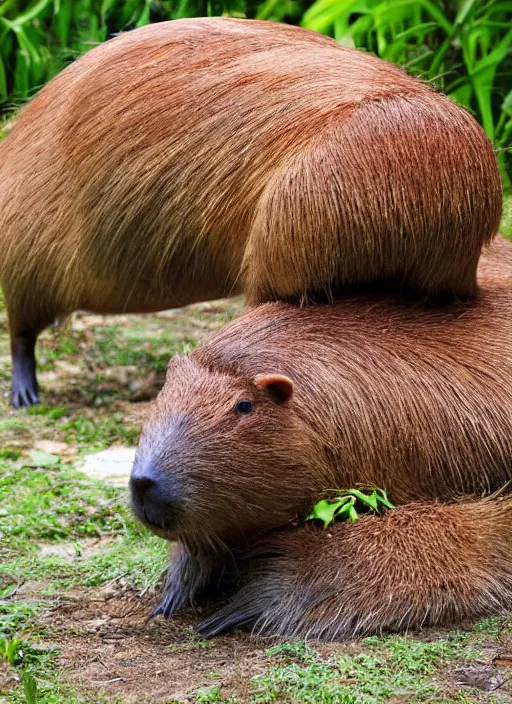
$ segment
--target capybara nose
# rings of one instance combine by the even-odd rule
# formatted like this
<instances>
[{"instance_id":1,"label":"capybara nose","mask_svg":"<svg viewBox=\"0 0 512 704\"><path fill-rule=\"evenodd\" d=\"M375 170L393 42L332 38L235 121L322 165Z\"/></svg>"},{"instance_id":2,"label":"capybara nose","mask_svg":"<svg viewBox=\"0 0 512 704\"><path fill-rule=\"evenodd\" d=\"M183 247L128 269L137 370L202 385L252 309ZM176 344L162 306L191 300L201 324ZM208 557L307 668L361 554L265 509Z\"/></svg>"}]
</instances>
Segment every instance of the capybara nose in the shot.
<instances>
[{"instance_id":1,"label":"capybara nose","mask_svg":"<svg viewBox=\"0 0 512 704\"><path fill-rule=\"evenodd\" d=\"M159 468L152 464L136 459L132 472L130 480L131 503L133 511L139 520L149 526L166 531L174 529L177 524L180 512L180 499L171 479L164 474Z\"/></svg>"},{"instance_id":2,"label":"capybara nose","mask_svg":"<svg viewBox=\"0 0 512 704\"><path fill-rule=\"evenodd\" d=\"M147 476L132 476L130 482L130 486L133 499L137 500L138 502L143 503L146 493L152 488L156 487L157 483L151 478Z\"/></svg>"}]
</instances>

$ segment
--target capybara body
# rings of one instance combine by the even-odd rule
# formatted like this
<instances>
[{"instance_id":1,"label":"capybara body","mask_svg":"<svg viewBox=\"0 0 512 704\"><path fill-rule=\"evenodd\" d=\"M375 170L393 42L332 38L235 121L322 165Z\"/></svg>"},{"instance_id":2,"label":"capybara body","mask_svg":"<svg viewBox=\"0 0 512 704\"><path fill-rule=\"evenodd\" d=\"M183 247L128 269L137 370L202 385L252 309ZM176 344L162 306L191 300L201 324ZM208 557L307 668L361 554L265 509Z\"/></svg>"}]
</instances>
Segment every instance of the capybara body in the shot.
<instances>
[{"instance_id":1,"label":"capybara body","mask_svg":"<svg viewBox=\"0 0 512 704\"><path fill-rule=\"evenodd\" d=\"M482 129L465 110L396 67L370 55L338 45L334 40L299 28L264 22L211 18L161 23L126 33L90 51L49 83L21 114L0 149L0 280L5 292L13 345L13 404L26 406L38 399L33 350L37 334L57 317L80 308L104 313L152 311L243 292L252 304L273 300L303 300L381 281L409 288L421 296L451 294L464 299L475 294L477 261L481 246L496 234L501 210L501 187L493 149Z\"/></svg>"},{"instance_id":2,"label":"capybara body","mask_svg":"<svg viewBox=\"0 0 512 704\"><path fill-rule=\"evenodd\" d=\"M301 307L275 302L254 308L213 336L205 346L170 361L167 381L143 430L132 477L132 496L135 513L160 536L179 540L180 546L160 611L169 615L218 575L218 566L230 564L222 555L251 553L244 584L232 603L203 625L203 632L210 635L233 624L254 623L265 633L343 637L375 630L438 623L505 609L512 596L512 501L509 486L512 468L512 245L500 239L481 260L481 289L476 301L443 305L415 305L399 297L348 297L332 304ZM382 518L370 517L325 532L315 527L280 529L309 511L315 498L331 490L363 486L384 488L398 507Z\"/></svg>"}]
</instances>

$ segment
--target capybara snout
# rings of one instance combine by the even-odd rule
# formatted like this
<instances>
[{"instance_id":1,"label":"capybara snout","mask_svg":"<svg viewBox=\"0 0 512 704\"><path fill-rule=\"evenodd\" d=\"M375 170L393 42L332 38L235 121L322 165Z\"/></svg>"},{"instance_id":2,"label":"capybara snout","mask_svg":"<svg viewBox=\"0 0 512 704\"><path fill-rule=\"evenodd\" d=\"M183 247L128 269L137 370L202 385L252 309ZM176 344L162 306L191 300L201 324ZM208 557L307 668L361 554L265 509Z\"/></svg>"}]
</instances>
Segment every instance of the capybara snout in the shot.
<instances>
[{"instance_id":1,"label":"capybara snout","mask_svg":"<svg viewBox=\"0 0 512 704\"><path fill-rule=\"evenodd\" d=\"M263 373L234 375L227 366L209 369L191 358L177 357L170 362L166 383L145 425L131 479L132 500L136 514L153 531L168 538L197 532L234 537L241 530L246 536L270 516L273 523L284 522L302 506L297 501L295 476L308 476L303 469L311 458L306 450L308 431L295 411L295 387L292 379L281 373ZM145 501L160 502L161 520L151 521L150 512L144 514ZM257 469L263 465L276 474L270 483ZM276 511L275 494L280 496L280 510Z\"/></svg>"},{"instance_id":2,"label":"capybara snout","mask_svg":"<svg viewBox=\"0 0 512 704\"><path fill-rule=\"evenodd\" d=\"M136 516L146 525L165 538L179 523L183 508L183 500L179 488L176 484L170 471L163 471L159 465L138 456L136 457L130 480L131 506Z\"/></svg>"}]
</instances>

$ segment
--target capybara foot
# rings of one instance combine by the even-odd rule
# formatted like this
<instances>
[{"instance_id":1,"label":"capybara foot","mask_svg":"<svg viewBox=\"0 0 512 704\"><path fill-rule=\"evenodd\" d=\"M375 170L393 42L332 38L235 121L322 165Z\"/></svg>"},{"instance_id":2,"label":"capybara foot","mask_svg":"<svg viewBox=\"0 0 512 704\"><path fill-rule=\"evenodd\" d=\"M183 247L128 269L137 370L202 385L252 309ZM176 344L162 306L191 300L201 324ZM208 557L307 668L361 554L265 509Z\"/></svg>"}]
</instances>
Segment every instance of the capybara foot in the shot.
<instances>
[{"instance_id":1,"label":"capybara foot","mask_svg":"<svg viewBox=\"0 0 512 704\"><path fill-rule=\"evenodd\" d=\"M167 619L185 606L194 603L195 597L205 589L211 577L212 571L212 558L201 555L192 555L183 545L178 545L174 559L169 568L166 582L164 598L151 614L151 618L161 615Z\"/></svg>"},{"instance_id":2,"label":"capybara foot","mask_svg":"<svg viewBox=\"0 0 512 704\"><path fill-rule=\"evenodd\" d=\"M245 590L224 607L200 623L195 629L197 634L206 639L212 638L224 632L229 631L237 627L252 627L262 615L262 611L257 600L253 598L253 604L252 608L249 599L245 599Z\"/></svg>"},{"instance_id":3,"label":"capybara foot","mask_svg":"<svg viewBox=\"0 0 512 704\"><path fill-rule=\"evenodd\" d=\"M12 365L12 379L11 402L15 408L28 407L33 405L39 402L38 389L36 374L35 347L36 337L31 335L29 336L20 335L13 338L11 345Z\"/></svg>"},{"instance_id":4,"label":"capybara foot","mask_svg":"<svg viewBox=\"0 0 512 704\"><path fill-rule=\"evenodd\" d=\"M160 615L162 615L166 620L172 616L190 601L190 596L187 588L178 581L174 581L171 585L168 578L166 585L166 589L164 597L155 609L151 612L150 619Z\"/></svg>"}]
</instances>

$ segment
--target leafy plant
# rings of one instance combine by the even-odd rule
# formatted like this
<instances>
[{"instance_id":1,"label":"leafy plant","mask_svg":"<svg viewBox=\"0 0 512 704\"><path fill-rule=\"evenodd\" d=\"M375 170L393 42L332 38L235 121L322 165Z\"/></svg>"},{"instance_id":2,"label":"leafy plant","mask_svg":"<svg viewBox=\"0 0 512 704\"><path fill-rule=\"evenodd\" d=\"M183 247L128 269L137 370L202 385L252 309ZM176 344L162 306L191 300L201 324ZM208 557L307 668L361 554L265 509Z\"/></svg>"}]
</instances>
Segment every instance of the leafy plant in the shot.
<instances>
[{"instance_id":1,"label":"leafy plant","mask_svg":"<svg viewBox=\"0 0 512 704\"><path fill-rule=\"evenodd\" d=\"M318 0L305 12L303 26L333 36L343 44L365 48L392 62L404 65L408 70L437 85L457 102L474 112L498 150L500 167L506 186L511 184L506 172L507 155L512 139L512 92L510 80L512 73L512 8L509 2L498 0L465 0L456 4L451 0Z\"/></svg>"},{"instance_id":2,"label":"leafy plant","mask_svg":"<svg viewBox=\"0 0 512 704\"><path fill-rule=\"evenodd\" d=\"M22 639L10 639L4 638L0 640L0 659L6 660L12 668L21 668L21 680L25 697L27 704L37 704L37 683L35 678L29 671L25 669L25 652L31 648Z\"/></svg>"},{"instance_id":3,"label":"leafy plant","mask_svg":"<svg viewBox=\"0 0 512 704\"><path fill-rule=\"evenodd\" d=\"M24 692L26 698L27 704L37 704L37 682L35 678L28 672L24 672L22 676L22 681Z\"/></svg>"},{"instance_id":4,"label":"leafy plant","mask_svg":"<svg viewBox=\"0 0 512 704\"><path fill-rule=\"evenodd\" d=\"M14 667L23 658L23 648L24 644L22 640L18 639L10 639L4 638L0 640L0 658L8 661L10 665Z\"/></svg>"},{"instance_id":5,"label":"leafy plant","mask_svg":"<svg viewBox=\"0 0 512 704\"><path fill-rule=\"evenodd\" d=\"M347 519L354 521L359 518L360 513L369 511L379 514L384 510L394 508L387 498L386 491L379 489L375 489L370 493L365 493L359 490L353 489L338 492L332 498L322 499L315 504L311 512L306 519L308 521L318 521L322 522L324 530L336 520Z\"/></svg>"}]
</instances>

